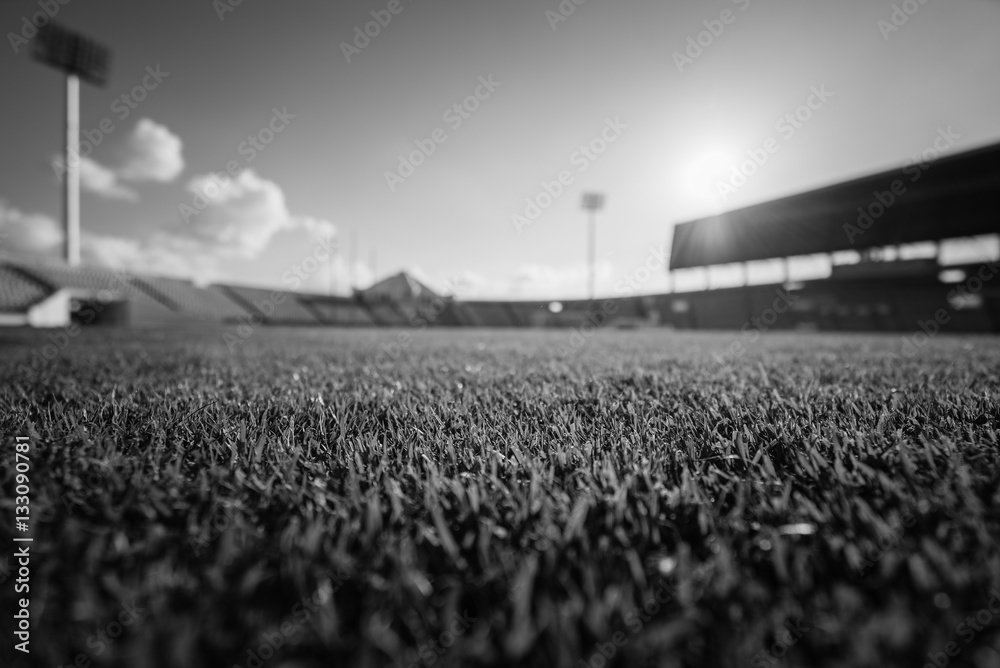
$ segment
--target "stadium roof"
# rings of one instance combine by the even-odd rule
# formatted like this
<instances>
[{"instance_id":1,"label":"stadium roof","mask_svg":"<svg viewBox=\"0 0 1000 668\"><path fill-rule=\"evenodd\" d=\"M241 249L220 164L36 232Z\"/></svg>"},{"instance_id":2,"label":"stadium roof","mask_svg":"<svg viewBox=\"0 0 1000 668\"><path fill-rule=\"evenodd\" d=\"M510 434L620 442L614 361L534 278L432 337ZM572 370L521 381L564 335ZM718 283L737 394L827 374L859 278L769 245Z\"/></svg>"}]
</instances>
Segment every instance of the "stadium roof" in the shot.
<instances>
[{"instance_id":1,"label":"stadium roof","mask_svg":"<svg viewBox=\"0 0 1000 668\"><path fill-rule=\"evenodd\" d=\"M709 217L679 224L675 228L669 268L678 269L900 244L999 233L1000 225L1000 143L932 161L876 174Z\"/></svg>"},{"instance_id":2,"label":"stadium roof","mask_svg":"<svg viewBox=\"0 0 1000 668\"><path fill-rule=\"evenodd\" d=\"M387 299L398 301L423 300L433 299L438 296L435 292L425 285L405 272L401 272L380 281L361 292L365 298Z\"/></svg>"}]
</instances>

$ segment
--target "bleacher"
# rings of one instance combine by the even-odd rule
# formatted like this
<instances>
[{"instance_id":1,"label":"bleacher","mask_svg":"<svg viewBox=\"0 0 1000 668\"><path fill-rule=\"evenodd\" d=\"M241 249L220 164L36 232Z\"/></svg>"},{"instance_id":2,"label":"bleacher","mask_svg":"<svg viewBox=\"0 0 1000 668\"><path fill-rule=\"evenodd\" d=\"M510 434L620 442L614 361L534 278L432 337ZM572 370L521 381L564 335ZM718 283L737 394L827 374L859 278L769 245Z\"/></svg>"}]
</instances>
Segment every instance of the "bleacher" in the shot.
<instances>
[{"instance_id":1,"label":"bleacher","mask_svg":"<svg viewBox=\"0 0 1000 668\"><path fill-rule=\"evenodd\" d=\"M213 286L200 287L189 281L163 277L135 277L134 282L150 291L163 295L176 311L189 315L200 320L224 323L239 322L248 316L249 312Z\"/></svg>"},{"instance_id":2,"label":"bleacher","mask_svg":"<svg viewBox=\"0 0 1000 668\"><path fill-rule=\"evenodd\" d=\"M804 281L788 287L779 283L637 297L561 301L457 301L420 294L403 299L385 296L334 297L228 285L199 286L181 279L143 276L93 267L73 267L0 258L0 325L62 326L58 316L84 322L84 308L98 306L103 316L92 324L158 326L245 322L256 312L265 324L341 326L448 327L549 327L553 328L662 326L679 329L739 330L748 326L770 330L802 328L836 331L915 331L943 308L948 317L939 329L952 332L987 332L1000 330L1000 275L983 283L973 295L958 299L947 296L959 283L943 283L936 273L900 276L880 271L876 277L862 278L854 273L841 272L841 278ZM778 296L789 289L794 297L788 309L768 316ZM956 267L972 278L982 265ZM270 301L270 307L256 307ZM60 299L47 299L59 293Z\"/></svg>"},{"instance_id":3,"label":"bleacher","mask_svg":"<svg viewBox=\"0 0 1000 668\"><path fill-rule=\"evenodd\" d=\"M516 325L509 311L502 302L462 302L460 307L471 326L480 327L510 327Z\"/></svg>"},{"instance_id":4,"label":"bleacher","mask_svg":"<svg viewBox=\"0 0 1000 668\"><path fill-rule=\"evenodd\" d=\"M288 324L303 325L322 324L315 314L299 302L296 294L278 290L227 285L212 286L218 289L237 304L251 314L256 313L267 324ZM284 298L278 303L275 298L275 293L283 294ZM271 308L262 308L258 306L269 302Z\"/></svg>"},{"instance_id":5,"label":"bleacher","mask_svg":"<svg viewBox=\"0 0 1000 668\"><path fill-rule=\"evenodd\" d=\"M459 302L448 300L444 302L443 307L432 320L430 324L438 326L449 327L455 327L470 326L470 322L467 316L463 311Z\"/></svg>"},{"instance_id":6,"label":"bleacher","mask_svg":"<svg viewBox=\"0 0 1000 668\"><path fill-rule=\"evenodd\" d=\"M400 327L407 326L411 323L404 313L393 302L382 300L362 301L364 307L367 311L375 325L382 326L395 326Z\"/></svg>"},{"instance_id":7,"label":"bleacher","mask_svg":"<svg viewBox=\"0 0 1000 668\"><path fill-rule=\"evenodd\" d=\"M165 297L150 290L145 290L134 284L134 276L130 273L95 267L74 267L53 263L20 264L10 263L14 269L53 289L86 290L94 292L107 291L117 299L152 301L165 306L167 301Z\"/></svg>"},{"instance_id":8,"label":"bleacher","mask_svg":"<svg viewBox=\"0 0 1000 668\"><path fill-rule=\"evenodd\" d=\"M44 285L9 267L0 265L0 313L15 313L22 312L45 298L50 294L50 290Z\"/></svg>"},{"instance_id":9,"label":"bleacher","mask_svg":"<svg viewBox=\"0 0 1000 668\"><path fill-rule=\"evenodd\" d=\"M356 300L351 298L313 295L303 295L298 298L302 305L313 312L318 320L324 324L343 326L370 326L374 322L369 314Z\"/></svg>"},{"instance_id":10,"label":"bleacher","mask_svg":"<svg viewBox=\"0 0 1000 668\"><path fill-rule=\"evenodd\" d=\"M126 321L137 322L158 326L171 326L189 321L190 317L178 311L168 298L150 287L137 282L133 273L93 267L72 267L52 262L25 263L7 260L7 267L46 287L49 295L62 291L68 293L78 308L90 303L90 313L100 313L101 317L93 321L111 324L121 324Z\"/></svg>"},{"instance_id":11,"label":"bleacher","mask_svg":"<svg viewBox=\"0 0 1000 668\"><path fill-rule=\"evenodd\" d=\"M533 326L536 315L541 311L547 312L548 308L548 303L543 304L536 302L506 302L506 308L512 321L517 326Z\"/></svg>"}]
</instances>

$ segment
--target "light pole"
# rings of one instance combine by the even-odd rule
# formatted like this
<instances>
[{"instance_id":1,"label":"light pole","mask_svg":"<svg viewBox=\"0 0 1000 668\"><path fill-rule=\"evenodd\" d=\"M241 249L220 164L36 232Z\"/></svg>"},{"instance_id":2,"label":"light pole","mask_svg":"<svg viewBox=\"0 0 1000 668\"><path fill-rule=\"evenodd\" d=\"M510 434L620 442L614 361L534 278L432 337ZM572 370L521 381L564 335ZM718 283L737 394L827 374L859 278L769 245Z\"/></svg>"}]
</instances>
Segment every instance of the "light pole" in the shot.
<instances>
[{"instance_id":1,"label":"light pole","mask_svg":"<svg viewBox=\"0 0 1000 668\"><path fill-rule=\"evenodd\" d=\"M79 76L74 73L68 73L66 79L66 113L64 166L66 171L64 177L64 251L66 263L72 266L78 265L80 260L80 173L79 148Z\"/></svg>"},{"instance_id":2,"label":"light pole","mask_svg":"<svg viewBox=\"0 0 1000 668\"><path fill-rule=\"evenodd\" d=\"M81 79L95 85L104 87L106 80L110 55L107 48L87 38L49 22L39 30L33 55L35 59L63 71L66 75L66 103L64 185L64 253L67 264L74 266L80 263L80 183L79 126L79 87Z\"/></svg>"},{"instance_id":3,"label":"light pole","mask_svg":"<svg viewBox=\"0 0 1000 668\"><path fill-rule=\"evenodd\" d=\"M589 300L595 299L595 275L596 253L596 212L602 208L604 204L604 195L596 192L588 192L583 194L582 207L590 213L589 220L589 230L588 234L589 242L588 258L589 274Z\"/></svg>"},{"instance_id":4,"label":"light pole","mask_svg":"<svg viewBox=\"0 0 1000 668\"><path fill-rule=\"evenodd\" d=\"M358 250L358 232L356 228L352 228L351 233L351 242L349 274L350 278L350 294L353 294L357 288L357 279L356 270Z\"/></svg>"}]
</instances>

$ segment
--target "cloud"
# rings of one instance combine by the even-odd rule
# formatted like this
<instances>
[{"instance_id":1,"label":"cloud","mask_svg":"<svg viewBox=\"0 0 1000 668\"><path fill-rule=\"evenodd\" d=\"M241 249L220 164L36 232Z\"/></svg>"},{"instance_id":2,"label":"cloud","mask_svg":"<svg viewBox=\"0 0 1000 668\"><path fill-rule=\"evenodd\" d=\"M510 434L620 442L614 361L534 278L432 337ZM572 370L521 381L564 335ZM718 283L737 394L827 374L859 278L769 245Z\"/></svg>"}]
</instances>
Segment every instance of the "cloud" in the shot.
<instances>
[{"instance_id":1,"label":"cloud","mask_svg":"<svg viewBox=\"0 0 1000 668\"><path fill-rule=\"evenodd\" d=\"M295 217L295 225L301 228L315 238L320 238L325 239L335 237L337 232L335 225L328 221L305 216Z\"/></svg>"},{"instance_id":2,"label":"cloud","mask_svg":"<svg viewBox=\"0 0 1000 668\"><path fill-rule=\"evenodd\" d=\"M134 201L138 199L137 192L119 183L118 175L112 170L107 168L86 156L80 160L80 177L81 189L107 198Z\"/></svg>"},{"instance_id":3,"label":"cloud","mask_svg":"<svg viewBox=\"0 0 1000 668\"><path fill-rule=\"evenodd\" d=\"M44 254L50 252L62 242L63 236L61 225L50 217L43 214L26 214L0 201L0 251L18 254Z\"/></svg>"},{"instance_id":4,"label":"cloud","mask_svg":"<svg viewBox=\"0 0 1000 668\"><path fill-rule=\"evenodd\" d=\"M589 267L583 263L559 267L542 264L528 264L518 267L513 276L498 280L488 281L478 286L476 292L498 297L502 296L535 299L586 298L589 278ZM601 294L608 294L615 278L615 266L607 260L598 260L596 267L596 289ZM469 292L473 291L470 286Z\"/></svg>"},{"instance_id":5,"label":"cloud","mask_svg":"<svg viewBox=\"0 0 1000 668\"><path fill-rule=\"evenodd\" d=\"M139 121L128 138L122 153L121 164L116 167L108 167L87 156L80 156L80 178L82 190L109 199L135 201L139 199L137 192L120 182L139 182L149 181L162 182L173 181L184 169L181 140L164 126L144 117ZM56 156L52 162L57 175L61 180L65 174L65 158Z\"/></svg>"},{"instance_id":6,"label":"cloud","mask_svg":"<svg viewBox=\"0 0 1000 668\"><path fill-rule=\"evenodd\" d=\"M249 258L256 257L267 247L274 235L282 231L300 229L317 238L330 238L336 236L336 227L328 221L309 217L293 215L288 209L283 190L276 183L260 177L253 169L247 169L234 178L223 175L207 174L194 177L187 185L188 191L194 196L192 202L201 207L188 217L187 230L191 236L216 247L223 253Z\"/></svg>"},{"instance_id":7,"label":"cloud","mask_svg":"<svg viewBox=\"0 0 1000 668\"><path fill-rule=\"evenodd\" d=\"M196 243L161 233L153 235L146 241L107 235L84 234L81 243L81 252L83 263L130 271L139 274L169 276L205 282L210 282L218 277L217 258Z\"/></svg>"},{"instance_id":8,"label":"cloud","mask_svg":"<svg viewBox=\"0 0 1000 668\"><path fill-rule=\"evenodd\" d=\"M84 235L81 251L85 262L142 273L186 277L202 282L224 279L220 266L227 259L253 259L261 254L278 232L297 231L308 237L310 250L317 240L336 238L337 230L333 223L319 218L294 215L289 211L283 191L275 182L260 177L252 170L247 170L233 178L207 174L195 176L186 186L198 208L185 225L156 229L145 239L118 236ZM345 287L350 270L336 257L332 268L317 272L300 289L326 292L331 282L330 271L334 272L333 282ZM369 276L360 266L355 272L362 281Z\"/></svg>"},{"instance_id":9,"label":"cloud","mask_svg":"<svg viewBox=\"0 0 1000 668\"><path fill-rule=\"evenodd\" d=\"M190 218L189 227L191 234L205 242L213 244L225 252L246 257L255 257L262 251L277 232L294 227L294 221L287 207L283 191L276 183L261 178L252 170L247 169L235 178L224 180L213 174L197 176L190 181L187 188L197 199L200 195L207 203L196 216Z\"/></svg>"},{"instance_id":10,"label":"cloud","mask_svg":"<svg viewBox=\"0 0 1000 668\"><path fill-rule=\"evenodd\" d=\"M419 267L411 267L407 271L433 288L445 294L453 294L459 299L469 300L482 299L519 299L526 300L581 299L587 298L589 275L588 265L584 263L561 266L555 266L535 263L522 265L506 276L488 276L473 270L466 270L445 280L430 276ZM598 296L621 296L620 284L634 269L627 271L606 259L597 261L595 287ZM662 286L666 279L665 271L649 275L649 282L640 286L636 294L647 292Z\"/></svg>"},{"instance_id":11,"label":"cloud","mask_svg":"<svg viewBox=\"0 0 1000 668\"><path fill-rule=\"evenodd\" d=\"M125 157L121 166L116 171L121 179L136 182L146 181L169 182L177 178L183 170L185 165L182 155L182 141L166 127L147 118L143 118L137 123L128 139Z\"/></svg>"},{"instance_id":12,"label":"cloud","mask_svg":"<svg viewBox=\"0 0 1000 668\"><path fill-rule=\"evenodd\" d=\"M299 292L318 294L327 294L332 291L337 294L344 295L349 295L352 279L355 283L354 288L363 289L374 283L372 272L368 264L360 260L355 261L353 272L349 260L339 254L334 254L328 261L321 263L316 271L306 274L305 277L295 289Z\"/></svg>"}]
</instances>

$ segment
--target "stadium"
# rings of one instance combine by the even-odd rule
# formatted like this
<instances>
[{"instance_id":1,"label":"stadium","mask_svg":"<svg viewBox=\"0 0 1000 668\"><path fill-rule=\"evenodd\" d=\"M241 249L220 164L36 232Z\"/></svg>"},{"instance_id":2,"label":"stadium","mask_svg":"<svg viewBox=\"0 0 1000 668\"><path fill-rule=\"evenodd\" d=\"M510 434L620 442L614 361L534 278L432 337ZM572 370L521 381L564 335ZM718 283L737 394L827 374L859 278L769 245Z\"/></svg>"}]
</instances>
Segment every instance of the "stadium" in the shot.
<instances>
[{"instance_id":1,"label":"stadium","mask_svg":"<svg viewBox=\"0 0 1000 668\"><path fill-rule=\"evenodd\" d=\"M28 264L11 259L0 261L0 306L5 324L63 327L75 320L137 327L211 323L242 323L252 318L275 325L505 327L659 326L680 329L741 329L783 289L789 296L787 309L765 325L778 329L813 329L825 331L913 331L928 313L946 312L943 330L958 332L1000 332L1000 282L991 283L997 272L995 263L941 265L937 257L882 260L875 252L908 244L966 238L997 238L1000 224L991 204L1000 190L1000 144L942 158L915 177L897 169L674 226L669 269L684 270L845 251L857 251L861 261L834 265L829 278L637 297L552 302L493 301L460 301L441 295L404 272L388 278L348 298L226 285L195 286L190 281L52 264ZM431 302L448 299L431 317Z\"/></svg>"},{"instance_id":2,"label":"stadium","mask_svg":"<svg viewBox=\"0 0 1000 668\"><path fill-rule=\"evenodd\" d=\"M109 9L25 3L0 10L14 55L0 70L20 94L0 131L9 150L0 183L0 268L0 434L2 666L286 668L333 666L660 666L1000 666L1000 135L992 80L1000 7L987 3L759 7L744 0L725 7L549 2L536 8L458 3L292 8L231 2L144 7L114 0ZM508 224L543 191L548 198L529 226ZM65 123L57 151L40 138ZM622 109L614 140L600 133ZM649 82L666 71L665 95Z\"/></svg>"}]
</instances>

